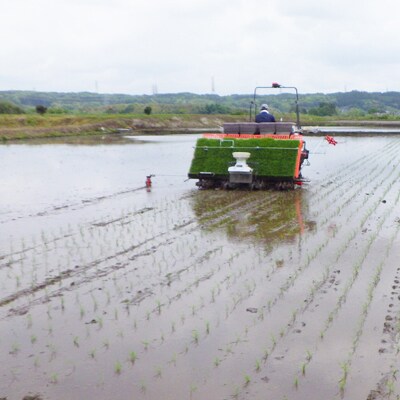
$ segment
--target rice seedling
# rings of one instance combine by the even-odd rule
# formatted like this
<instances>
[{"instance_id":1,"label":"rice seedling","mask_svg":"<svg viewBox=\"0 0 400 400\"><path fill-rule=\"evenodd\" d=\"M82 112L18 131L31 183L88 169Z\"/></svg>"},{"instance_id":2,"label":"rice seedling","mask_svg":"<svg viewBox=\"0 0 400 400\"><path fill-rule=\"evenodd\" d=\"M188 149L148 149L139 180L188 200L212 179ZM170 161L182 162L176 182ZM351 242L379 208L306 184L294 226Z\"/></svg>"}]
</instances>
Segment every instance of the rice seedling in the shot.
<instances>
[{"instance_id":1,"label":"rice seedling","mask_svg":"<svg viewBox=\"0 0 400 400\"><path fill-rule=\"evenodd\" d=\"M96 321L97 321L99 328L99 329L103 328L103 321L102 317L97 317Z\"/></svg>"},{"instance_id":2,"label":"rice seedling","mask_svg":"<svg viewBox=\"0 0 400 400\"><path fill-rule=\"evenodd\" d=\"M148 340L143 340L142 343L144 345L144 349L147 350L148 350L149 344L150 344Z\"/></svg>"},{"instance_id":3,"label":"rice seedling","mask_svg":"<svg viewBox=\"0 0 400 400\"><path fill-rule=\"evenodd\" d=\"M20 345L17 343L13 343L12 346L10 353L10 354L15 355L20 351Z\"/></svg>"},{"instance_id":4,"label":"rice seedling","mask_svg":"<svg viewBox=\"0 0 400 400\"><path fill-rule=\"evenodd\" d=\"M91 349L89 353L90 358L94 359L96 354L96 349Z\"/></svg>"},{"instance_id":5,"label":"rice seedling","mask_svg":"<svg viewBox=\"0 0 400 400\"><path fill-rule=\"evenodd\" d=\"M144 381L142 379L140 382L140 388L141 392L145 393L147 389L147 387Z\"/></svg>"},{"instance_id":6,"label":"rice seedling","mask_svg":"<svg viewBox=\"0 0 400 400\"><path fill-rule=\"evenodd\" d=\"M341 363L342 375L339 381L339 388L342 393L343 393L344 390L347 382L348 370L349 365L348 362Z\"/></svg>"},{"instance_id":7,"label":"rice seedling","mask_svg":"<svg viewBox=\"0 0 400 400\"><path fill-rule=\"evenodd\" d=\"M79 347L79 338L80 337L76 336L73 338L73 342L74 346Z\"/></svg>"},{"instance_id":8,"label":"rice seedling","mask_svg":"<svg viewBox=\"0 0 400 400\"><path fill-rule=\"evenodd\" d=\"M240 393L240 389L237 385L234 389L232 396L235 400L236 399L239 397Z\"/></svg>"},{"instance_id":9,"label":"rice seedling","mask_svg":"<svg viewBox=\"0 0 400 400\"><path fill-rule=\"evenodd\" d=\"M249 385L251 381L251 377L250 376L246 374L244 377L244 384L245 386Z\"/></svg>"},{"instance_id":10,"label":"rice seedling","mask_svg":"<svg viewBox=\"0 0 400 400\"><path fill-rule=\"evenodd\" d=\"M387 392L388 397L391 397L395 390L395 381L391 379L386 382Z\"/></svg>"},{"instance_id":11,"label":"rice seedling","mask_svg":"<svg viewBox=\"0 0 400 400\"><path fill-rule=\"evenodd\" d=\"M274 335L271 335L272 348L273 350L276 346L276 339Z\"/></svg>"},{"instance_id":12,"label":"rice seedling","mask_svg":"<svg viewBox=\"0 0 400 400\"><path fill-rule=\"evenodd\" d=\"M36 343L37 339L37 336L33 334L32 334L30 338L30 340L32 344Z\"/></svg>"},{"instance_id":13,"label":"rice seedling","mask_svg":"<svg viewBox=\"0 0 400 400\"><path fill-rule=\"evenodd\" d=\"M160 378L162 377L162 370L161 366L157 366L155 369L155 377Z\"/></svg>"},{"instance_id":14,"label":"rice seedling","mask_svg":"<svg viewBox=\"0 0 400 400\"><path fill-rule=\"evenodd\" d=\"M117 374L121 374L122 370L122 364L118 361L117 361L114 366L114 372Z\"/></svg>"},{"instance_id":15,"label":"rice seedling","mask_svg":"<svg viewBox=\"0 0 400 400\"><path fill-rule=\"evenodd\" d=\"M260 360L257 359L255 363L255 368L256 372L259 372L261 369L261 365Z\"/></svg>"},{"instance_id":16,"label":"rice seedling","mask_svg":"<svg viewBox=\"0 0 400 400\"><path fill-rule=\"evenodd\" d=\"M52 373L50 377L50 382L53 384L57 384L58 382L58 374L56 373Z\"/></svg>"},{"instance_id":17,"label":"rice seedling","mask_svg":"<svg viewBox=\"0 0 400 400\"><path fill-rule=\"evenodd\" d=\"M214 362L214 366L218 367L220 365L221 361L217 356L216 359L215 357L213 364Z\"/></svg>"},{"instance_id":18,"label":"rice seedling","mask_svg":"<svg viewBox=\"0 0 400 400\"><path fill-rule=\"evenodd\" d=\"M157 306L157 310L160 315L161 313L162 305L160 300L157 300L156 302Z\"/></svg>"},{"instance_id":19,"label":"rice seedling","mask_svg":"<svg viewBox=\"0 0 400 400\"><path fill-rule=\"evenodd\" d=\"M294 380L294 386L297 390L299 383L298 376L296 376Z\"/></svg>"},{"instance_id":20,"label":"rice seedling","mask_svg":"<svg viewBox=\"0 0 400 400\"><path fill-rule=\"evenodd\" d=\"M198 344L199 340L199 334L197 330L193 330L192 333L192 337L195 343Z\"/></svg>"},{"instance_id":21,"label":"rice seedling","mask_svg":"<svg viewBox=\"0 0 400 400\"><path fill-rule=\"evenodd\" d=\"M206 321L206 333L209 334L210 332L210 325L209 321Z\"/></svg>"},{"instance_id":22,"label":"rice seedling","mask_svg":"<svg viewBox=\"0 0 400 400\"><path fill-rule=\"evenodd\" d=\"M197 390L197 386L193 384L191 384L190 387L190 398L191 400L193 395Z\"/></svg>"},{"instance_id":23,"label":"rice seedling","mask_svg":"<svg viewBox=\"0 0 400 400\"><path fill-rule=\"evenodd\" d=\"M174 365L175 366L176 366L177 356L177 355L178 354L174 353L170 361L169 362L169 363Z\"/></svg>"}]
</instances>

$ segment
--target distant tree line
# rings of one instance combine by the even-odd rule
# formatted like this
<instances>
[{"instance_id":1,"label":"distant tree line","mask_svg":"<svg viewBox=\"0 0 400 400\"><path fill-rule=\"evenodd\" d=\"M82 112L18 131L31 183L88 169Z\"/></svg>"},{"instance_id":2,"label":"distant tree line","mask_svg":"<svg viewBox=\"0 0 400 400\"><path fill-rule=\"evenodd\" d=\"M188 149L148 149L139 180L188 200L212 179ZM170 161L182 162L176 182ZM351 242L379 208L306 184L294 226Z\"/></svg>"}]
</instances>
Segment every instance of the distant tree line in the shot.
<instances>
[{"instance_id":1,"label":"distant tree line","mask_svg":"<svg viewBox=\"0 0 400 400\"><path fill-rule=\"evenodd\" d=\"M215 94L203 94L183 93L144 95L102 94L85 92L77 93L38 92L32 91L0 91L0 113L7 114L38 112L37 106L46 108L45 114L88 113L136 114L247 114L253 98L253 94L220 96ZM301 113L319 116L352 115L356 116L371 115L400 115L400 92L373 93L356 91L351 92L326 94L319 93L309 94L300 94L299 109ZM289 113L294 112L296 107L294 95L287 93L275 93L257 97L257 105L267 102L274 113Z\"/></svg>"}]
</instances>

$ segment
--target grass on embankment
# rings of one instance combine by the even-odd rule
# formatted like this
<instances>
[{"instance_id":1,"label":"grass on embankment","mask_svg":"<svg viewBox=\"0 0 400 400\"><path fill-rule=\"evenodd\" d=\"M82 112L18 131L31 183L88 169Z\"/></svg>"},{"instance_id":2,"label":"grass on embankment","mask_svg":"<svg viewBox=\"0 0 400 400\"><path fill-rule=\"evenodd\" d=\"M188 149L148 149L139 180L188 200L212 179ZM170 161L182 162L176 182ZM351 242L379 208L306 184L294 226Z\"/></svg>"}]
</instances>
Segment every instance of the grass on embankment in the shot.
<instances>
[{"instance_id":1,"label":"grass on embankment","mask_svg":"<svg viewBox=\"0 0 400 400\"><path fill-rule=\"evenodd\" d=\"M224 122L237 122L248 121L248 115L210 115L188 114L156 114L152 115L138 114L73 114L46 114L42 116L37 114L10 115L0 114L0 141L21 139L72 136L102 135L115 132L119 129L129 129L137 133L149 132L153 133L172 132L189 132L196 129L201 130L218 131ZM400 121L345 120L341 118L319 117L304 115L301 119L301 125L361 125L400 126ZM296 121L295 114L282 115L283 121ZM278 119L282 117L277 114Z\"/></svg>"},{"instance_id":2,"label":"grass on embankment","mask_svg":"<svg viewBox=\"0 0 400 400\"><path fill-rule=\"evenodd\" d=\"M154 132L189 131L193 129L203 129L218 130L223 123L237 120L238 116L221 116L178 114L180 115L168 114L151 115L137 114L129 114L121 116L120 114L105 114L89 115L85 114L77 115L54 115L50 114L41 116L34 114L27 114L25 115L0 115L0 140L6 141L9 140L52 137L73 136L101 135L105 133L110 133L117 132L118 129L129 129L135 132ZM244 118L239 116L239 120Z\"/></svg>"}]
</instances>

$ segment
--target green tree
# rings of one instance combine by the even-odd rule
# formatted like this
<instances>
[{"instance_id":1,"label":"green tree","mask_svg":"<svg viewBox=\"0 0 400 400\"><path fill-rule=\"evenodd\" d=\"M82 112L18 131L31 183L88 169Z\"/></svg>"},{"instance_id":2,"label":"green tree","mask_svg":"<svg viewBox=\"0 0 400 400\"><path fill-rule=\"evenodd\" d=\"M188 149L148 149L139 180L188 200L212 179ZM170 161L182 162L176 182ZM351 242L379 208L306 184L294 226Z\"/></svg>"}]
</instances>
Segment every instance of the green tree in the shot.
<instances>
[{"instance_id":1,"label":"green tree","mask_svg":"<svg viewBox=\"0 0 400 400\"><path fill-rule=\"evenodd\" d=\"M37 113L41 115L44 115L47 111L47 107L46 107L42 105L37 105L35 108Z\"/></svg>"},{"instance_id":2,"label":"green tree","mask_svg":"<svg viewBox=\"0 0 400 400\"><path fill-rule=\"evenodd\" d=\"M144 108L144 112L146 115L150 115L152 113L152 109L151 106L147 106Z\"/></svg>"},{"instance_id":3,"label":"green tree","mask_svg":"<svg viewBox=\"0 0 400 400\"><path fill-rule=\"evenodd\" d=\"M328 116L337 115L337 110L336 105L335 103L327 102L320 102L318 107L310 108L307 112L312 115L323 116Z\"/></svg>"},{"instance_id":4,"label":"green tree","mask_svg":"<svg viewBox=\"0 0 400 400\"><path fill-rule=\"evenodd\" d=\"M207 104L202 108L200 109L200 113L207 114L228 114L230 111L231 110L227 107L220 104L214 103L210 103L212 104Z\"/></svg>"},{"instance_id":5,"label":"green tree","mask_svg":"<svg viewBox=\"0 0 400 400\"><path fill-rule=\"evenodd\" d=\"M25 113L23 109L12 103L7 101L0 101L0 114L21 114Z\"/></svg>"},{"instance_id":6,"label":"green tree","mask_svg":"<svg viewBox=\"0 0 400 400\"><path fill-rule=\"evenodd\" d=\"M126 114L133 113L135 108L133 103L128 105L120 112Z\"/></svg>"}]
</instances>

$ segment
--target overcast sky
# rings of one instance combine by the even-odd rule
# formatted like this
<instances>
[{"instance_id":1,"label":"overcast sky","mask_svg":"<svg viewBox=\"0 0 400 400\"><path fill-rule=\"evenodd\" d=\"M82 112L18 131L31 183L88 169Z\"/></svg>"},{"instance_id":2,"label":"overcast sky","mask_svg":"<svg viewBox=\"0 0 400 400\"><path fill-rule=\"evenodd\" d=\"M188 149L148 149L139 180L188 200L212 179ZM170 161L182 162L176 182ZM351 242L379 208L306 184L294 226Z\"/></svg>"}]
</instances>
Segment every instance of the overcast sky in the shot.
<instances>
[{"instance_id":1,"label":"overcast sky","mask_svg":"<svg viewBox=\"0 0 400 400\"><path fill-rule=\"evenodd\" d=\"M400 2L395 0L103 0L0 0L0 34L2 39L0 49L0 90L27 90L69 92L84 91L106 93L151 94L155 86L159 93L191 92L200 94L212 92L213 84L216 94L251 93L255 86L267 86L276 81L288 86L297 86L300 93L331 92L356 90L375 91L400 90Z\"/></svg>"}]
</instances>

